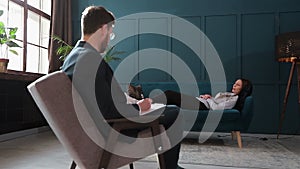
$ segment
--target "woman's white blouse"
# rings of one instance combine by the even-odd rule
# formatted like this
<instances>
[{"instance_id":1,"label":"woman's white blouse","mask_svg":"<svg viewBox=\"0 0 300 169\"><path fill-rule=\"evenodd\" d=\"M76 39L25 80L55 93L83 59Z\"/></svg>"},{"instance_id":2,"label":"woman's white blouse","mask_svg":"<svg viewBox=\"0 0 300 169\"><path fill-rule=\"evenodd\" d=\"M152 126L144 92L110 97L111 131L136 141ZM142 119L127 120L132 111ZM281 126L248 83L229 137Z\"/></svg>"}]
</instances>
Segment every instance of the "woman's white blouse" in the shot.
<instances>
[{"instance_id":1,"label":"woman's white blouse","mask_svg":"<svg viewBox=\"0 0 300 169\"><path fill-rule=\"evenodd\" d=\"M238 97L239 96L231 92L220 92L214 97L208 99L204 99L199 97L195 97L201 102L204 103L207 108L210 109L215 110L232 109L235 105L237 101Z\"/></svg>"}]
</instances>

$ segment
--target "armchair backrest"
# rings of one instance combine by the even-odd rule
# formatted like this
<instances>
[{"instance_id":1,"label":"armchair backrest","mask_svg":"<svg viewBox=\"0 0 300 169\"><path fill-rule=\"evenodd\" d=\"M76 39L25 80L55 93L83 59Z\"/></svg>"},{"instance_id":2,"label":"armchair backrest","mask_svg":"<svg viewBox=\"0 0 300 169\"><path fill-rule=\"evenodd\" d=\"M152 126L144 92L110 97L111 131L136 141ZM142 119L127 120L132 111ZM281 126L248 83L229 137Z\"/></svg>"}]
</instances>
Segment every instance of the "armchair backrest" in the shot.
<instances>
[{"instance_id":1,"label":"armchair backrest","mask_svg":"<svg viewBox=\"0 0 300 169\"><path fill-rule=\"evenodd\" d=\"M79 122L74 109L72 95L72 84L69 78L62 72L59 71L45 76L37 80L28 86L28 89L37 105L43 114L51 128L59 140L67 150L76 163L82 168L97 168L96 165L98 164L103 150L91 140L82 128ZM96 158L90 158L92 153Z\"/></svg>"}]
</instances>

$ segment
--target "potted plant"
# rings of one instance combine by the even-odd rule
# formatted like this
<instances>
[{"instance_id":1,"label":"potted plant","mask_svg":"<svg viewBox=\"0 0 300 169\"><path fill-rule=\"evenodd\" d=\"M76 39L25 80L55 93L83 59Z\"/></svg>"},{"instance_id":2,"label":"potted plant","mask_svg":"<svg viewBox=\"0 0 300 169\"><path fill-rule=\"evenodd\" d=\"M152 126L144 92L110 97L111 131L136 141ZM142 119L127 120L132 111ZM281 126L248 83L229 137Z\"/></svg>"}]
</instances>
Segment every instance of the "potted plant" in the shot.
<instances>
[{"instance_id":1,"label":"potted plant","mask_svg":"<svg viewBox=\"0 0 300 169\"><path fill-rule=\"evenodd\" d=\"M5 25L4 23L0 21L0 72L7 72L7 67L9 60L7 54L8 51L16 55L18 55L18 53L13 49L11 48L18 47L22 47L13 41L16 39L16 33L18 29L17 27L9 28L10 27L5 27ZM3 13L3 10L0 10L0 17Z\"/></svg>"},{"instance_id":2,"label":"potted plant","mask_svg":"<svg viewBox=\"0 0 300 169\"><path fill-rule=\"evenodd\" d=\"M59 37L54 35L52 38L53 38L55 42L56 40L58 44L60 44L56 52L60 57L58 58L62 61L64 61L69 53L70 53L74 46L70 45ZM114 50L115 46L110 46L112 47L108 47L106 51L104 53L104 57L103 57L106 62L109 62L115 60L120 60L120 58L115 56L125 53L124 51L116 51Z\"/></svg>"},{"instance_id":3,"label":"potted plant","mask_svg":"<svg viewBox=\"0 0 300 169\"><path fill-rule=\"evenodd\" d=\"M60 56L59 59L59 60L64 61L66 57L71 51L73 48L74 47L70 45L58 36L54 35L53 37L52 35L52 39L58 43L59 44L61 45L57 48L56 53L56 54Z\"/></svg>"}]
</instances>

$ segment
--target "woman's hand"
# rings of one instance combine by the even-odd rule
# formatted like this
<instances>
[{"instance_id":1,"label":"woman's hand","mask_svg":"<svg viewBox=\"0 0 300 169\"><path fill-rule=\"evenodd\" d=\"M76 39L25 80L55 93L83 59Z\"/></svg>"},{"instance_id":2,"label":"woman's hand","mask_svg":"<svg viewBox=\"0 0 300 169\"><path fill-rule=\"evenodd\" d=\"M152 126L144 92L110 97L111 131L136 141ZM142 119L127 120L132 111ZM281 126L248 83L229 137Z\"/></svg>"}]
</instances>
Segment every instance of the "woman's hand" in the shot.
<instances>
[{"instance_id":1,"label":"woman's hand","mask_svg":"<svg viewBox=\"0 0 300 169\"><path fill-rule=\"evenodd\" d=\"M200 98L202 98L206 100L207 99L211 98L212 96L208 94L204 94L206 95L200 95Z\"/></svg>"},{"instance_id":2,"label":"woman's hand","mask_svg":"<svg viewBox=\"0 0 300 169\"><path fill-rule=\"evenodd\" d=\"M149 110L151 107L152 99L148 98L144 98L146 99L143 99L137 102L137 103L139 106L141 112Z\"/></svg>"}]
</instances>

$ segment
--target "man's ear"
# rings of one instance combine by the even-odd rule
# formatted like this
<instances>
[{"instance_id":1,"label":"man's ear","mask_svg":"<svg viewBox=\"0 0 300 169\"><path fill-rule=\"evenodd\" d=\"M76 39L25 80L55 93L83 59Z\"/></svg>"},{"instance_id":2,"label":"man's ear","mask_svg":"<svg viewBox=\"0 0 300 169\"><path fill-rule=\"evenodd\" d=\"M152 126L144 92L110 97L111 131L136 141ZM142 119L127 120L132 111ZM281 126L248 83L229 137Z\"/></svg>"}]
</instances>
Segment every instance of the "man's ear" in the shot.
<instances>
[{"instance_id":1,"label":"man's ear","mask_svg":"<svg viewBox=\"0 0 300 169\"><path fill-rule=\"evenodd\" d=\"M106 24L101 27L96 31L99 36L105 38L108 30L107 29L107 24Z\"/></svg>"},{"instance_id":2,"label":"man's ear","mask_svg":"<svg viewBox=\"0 0 300 169\"><path fill-rule=\"evenodd\" d=\"M106 33L108 30L108 26L109 25L105 24L99 29L102 29L103 33Z\"/></svg>"}]
</instances>

